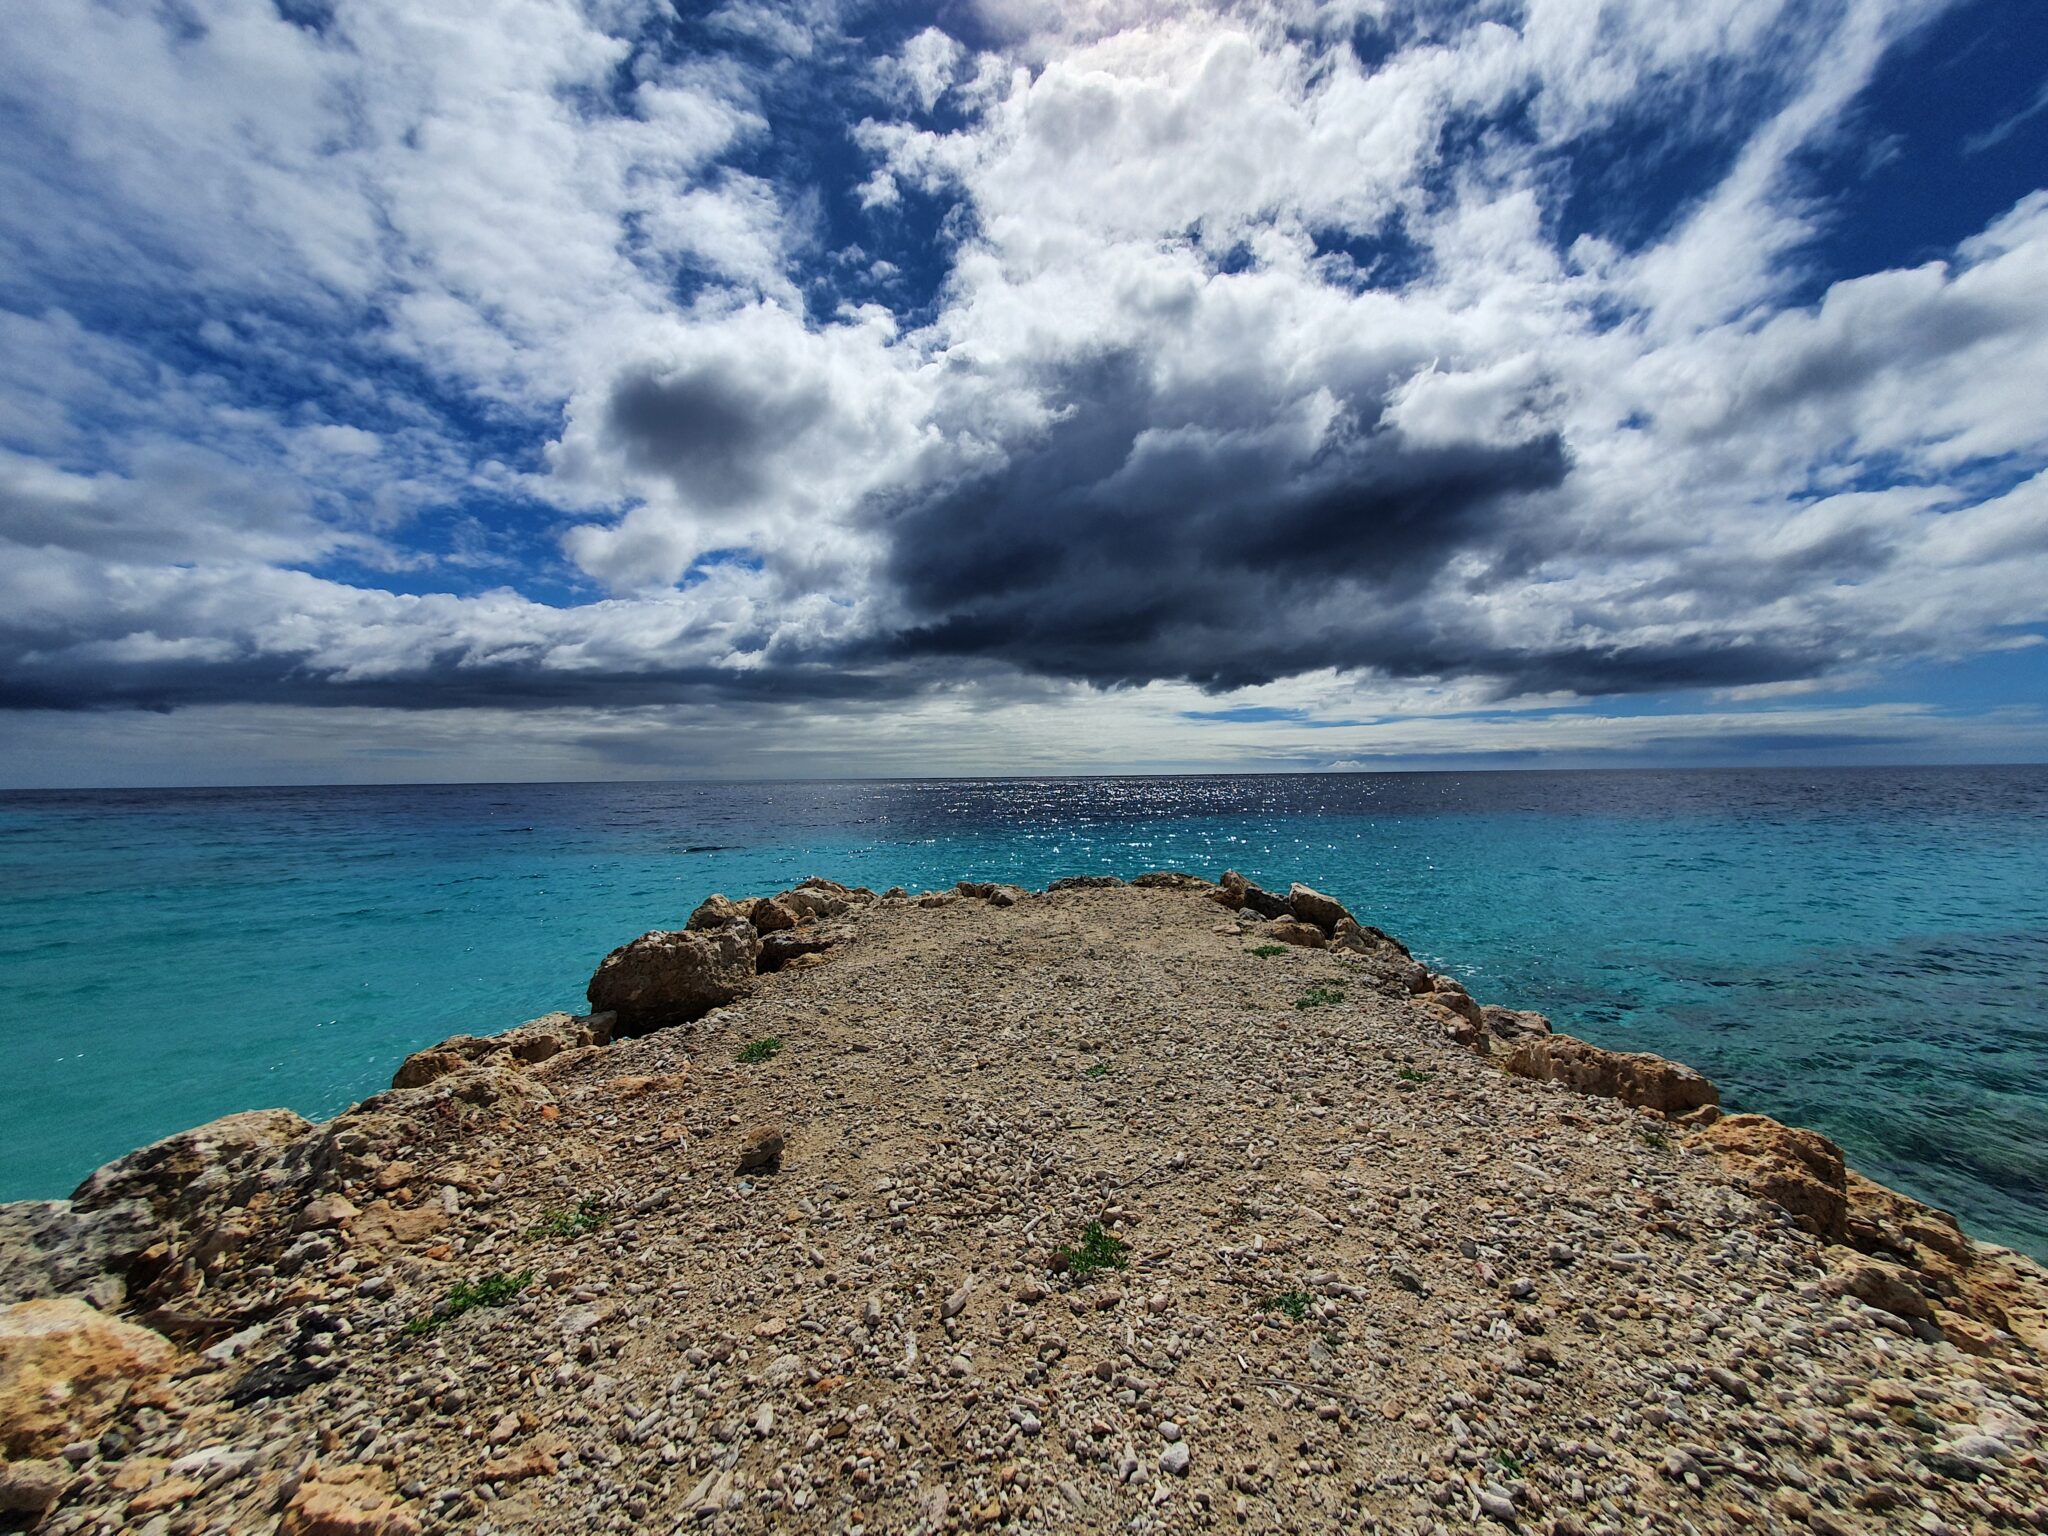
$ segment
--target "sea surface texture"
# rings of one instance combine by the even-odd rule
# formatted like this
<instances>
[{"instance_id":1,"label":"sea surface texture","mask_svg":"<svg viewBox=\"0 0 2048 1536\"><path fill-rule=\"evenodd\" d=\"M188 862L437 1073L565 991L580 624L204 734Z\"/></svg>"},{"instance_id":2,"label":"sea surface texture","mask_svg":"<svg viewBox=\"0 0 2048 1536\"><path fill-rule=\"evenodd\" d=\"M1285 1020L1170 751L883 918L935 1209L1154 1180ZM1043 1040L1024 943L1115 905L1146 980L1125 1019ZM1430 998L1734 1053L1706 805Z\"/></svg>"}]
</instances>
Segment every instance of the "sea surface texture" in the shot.
<instances>
[{"instance_id":1,"label":"sea surface texture","mask_svg":"<svg viewBox=\"0 0 2048 1536\"><path fill-rule=\"evenodd\" d=\"M2048 1258L2048 767L1905 770L1513 773L728 785L666 784L44 793L0 795L0 1199L62 1196L97 1164L162 1135L235 1110L282 1105L319 1118L385 1086L404 1054L457 1032L492 1033L554 1008L581 1010L583 982L609 948L650 928L678 926L703 894L771 892L815 872L877 888L1183 868L1212 878L1228 865L1265 884L1299 879L1332 893L1487 1000L1546 1012L1559 1030L1687 1061L1720 1083L1725 1103L1825 1130L1867 1174L1958 1213L1975 1233Z\"/></svg>"}]
</instances>

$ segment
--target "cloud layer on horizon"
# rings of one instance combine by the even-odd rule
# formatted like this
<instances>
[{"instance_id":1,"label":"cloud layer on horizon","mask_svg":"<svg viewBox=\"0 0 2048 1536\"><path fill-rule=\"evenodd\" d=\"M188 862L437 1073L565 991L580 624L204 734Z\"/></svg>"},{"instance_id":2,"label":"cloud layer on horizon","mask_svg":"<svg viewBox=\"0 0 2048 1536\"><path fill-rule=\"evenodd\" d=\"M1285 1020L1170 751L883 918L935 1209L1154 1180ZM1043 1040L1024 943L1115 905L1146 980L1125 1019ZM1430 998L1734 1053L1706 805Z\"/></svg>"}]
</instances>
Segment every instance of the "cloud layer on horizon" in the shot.
<instances>
[{"instance_id":1,"label":"cloud layer on horizon","mask_svg":"<svg viewBox=\"0 0 2048 1536\"><path fill-rule=\"evenodd\" d=\"M990 0L912 19L891 7L735 0L690 21L652 0L441 5L34 0L0 71L0 362L0 711L231 709L604 714L597 758L684 764L707 722L795 710L875 746L874 722L956 704L1009 716L1012 739L1056 704L1147 742L1151 714L1201 731L1200 697L1318 701L1328 718L1452 716L1694 692L1700 719L2034 644L2048 618L2048 417L2027 381L2048 377L2048 192L2030 187L1900 262L1821 254L1862 179L1898 149L1863 133L1888 68L1971 7L1938 0L1528 0L1056 5ZM1957 140L1972 162L2026 149L2025 95ZM1846 704L1813 729L1862 741Z\"/></svg>"}]
</instances>

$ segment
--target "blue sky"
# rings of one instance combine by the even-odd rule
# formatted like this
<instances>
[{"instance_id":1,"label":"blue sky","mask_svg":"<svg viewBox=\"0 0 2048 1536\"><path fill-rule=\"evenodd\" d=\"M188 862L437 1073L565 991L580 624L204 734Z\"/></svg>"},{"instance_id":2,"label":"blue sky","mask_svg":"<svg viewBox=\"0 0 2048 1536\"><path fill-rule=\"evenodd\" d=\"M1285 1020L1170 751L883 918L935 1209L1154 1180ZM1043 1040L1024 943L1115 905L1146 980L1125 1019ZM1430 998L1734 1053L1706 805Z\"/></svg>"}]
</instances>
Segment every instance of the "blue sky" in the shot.
<instances>
[{"instance_id":1,"label":"blue sky","mask_svg":"<svg viewBox=\"0 0 2048 1536\"><path fill-rule=\"evenodd\" d=\"M1269 4L775 3L29 0L0 74L0 784L1752 762L2048 759L2048 10L2021 0L1275 0Z\"/></svg>"}]
</instances>

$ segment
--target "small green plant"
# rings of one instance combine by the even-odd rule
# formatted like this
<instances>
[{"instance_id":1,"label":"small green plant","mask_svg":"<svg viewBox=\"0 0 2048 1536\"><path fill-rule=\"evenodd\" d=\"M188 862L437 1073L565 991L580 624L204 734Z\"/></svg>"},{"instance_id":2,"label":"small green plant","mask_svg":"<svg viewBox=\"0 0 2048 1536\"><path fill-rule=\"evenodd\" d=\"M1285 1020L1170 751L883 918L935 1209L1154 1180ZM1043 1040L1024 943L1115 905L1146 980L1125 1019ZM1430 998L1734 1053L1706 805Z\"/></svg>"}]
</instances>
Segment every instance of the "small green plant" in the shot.
<instances>
[{"instance_id":1,"label":"small green plant","mask_svg":"<svg viewBox=\"0 0 2048 1536\"><path fill-rule=\"evenodd\" d=\"M1106 1062L1097 1062L1084 1069L1083 1075L1092 1079L1100 1079L1107 1076L1110 1069Z\"/></svg>"},{"instance_id":2,"label":"small green plant","mask_svg":"<svg viewBox=\"0 0 2048 1536\"><path fill-rule=\"evenodd\" d=\"M1511 1452L1499 1451L1494 1454L1493 1461L1502 1473L1509 1477L1518 1479L1526 1475L1527 1463L1523 1458Z\"/></svg>"},{"instance_id":3,"label":"small green plant","mask_svg":"<svg viewBox=\"0 0 2048 1536\"><path fill-rule=\"evenodd\" d=\"M507 1304L530 1284L533 1278L531 1269L513 1274L493 1273L474 1282L463 1280L452 1287L446 1298L429 1313L411 1320L402 1328L405 1334L416 1337L431 1334L446 1323L468 1311L480 1307L499 1307Z\"/></svg>"},{"instance_id":4,"label":"small green plant","mask_svg":"<svg viewBox=\"0 0 2048 1536\"><path fill-rule=\"evenodd\" d=\"M1318 985L1305 992L1295 1001L1296 1009L1304 1009L1338 1003L1344 1001L1344 993L1341 988L1327 985Z\"/></svg>"},{"instance_id":5,"label":"small green plant","mask_svg":"<svg viewBox=\"0 0 2048 1536\"><path fill-rule=\"evenodd\" d=\"M1397 1069L1395 1076L1404 1083L1417 1084L1428 1082L1434 1076L1433 1071L1427 1070L1420 1071L1404 1066Z\"/></svg>"},{"instance_id":6,"label":"small green plant","mask_svg":"<svg viewBox=\"0 0 2048 1536\"><path fill-rule=\"evenodd\" d=\"M528 1229L528 1237L574 1237L598 1230L608 1219L601 1200L596 1197L585 1197L571 1210L550 1209L544 1212L540 1220Z\"/></svg>"},{"instance_id":7,"label":"small green plant","mask_svg":"<svg viewBox=\"0 0 2048 1536\"><path fill-rule=\"evenodd\" d=\"M1064 1272L1078 1283L1084 1283L1101 1270L1125 1268L1128 1256L1128 1244L1107 1232L1100 1222L1090 1222L1083 1230L1079 1244L1073 1248L1061 1248L1054 1253L1052 1262L1055 1272Z\"/></svg>"},{"instance_id":8,"label":"small green plant","mask_svg":"<svg viewBox=\"0 0 2048 1536\"><path fill-rule=\"evenodd\" d=\"M737 1054L737 1061L743 1064L758 1064L770 1060L782 1050L784 1041L774 1037L766 1037L754 1041L742 1048Z\"/></svg>"},{"instance_id":9,"label":"small green plant","mask_svg":"<svg viewBox=\"0 0 2048 1536\"><path fill-rule=\"evenodd\" d=\"M1267 1295L1260 1304L1263 1310L1280 1313L1296 1323L1306 1319L1311 1305L1311 1296L1298 1289Z\"/></svg>"},{"instance_id":10,"label":"small green plant","mask_svg":"<svg viewBox=\"0 0 2048 1536\"><path fill-rule=\"evenodd\" d=\"M1269 958L1281 956L1287 952L1287 946L1273 943L1257 945L1250 952L1254 957Z\"/></svg>"},{"instance_id":11,"label":"small green plant","mask_svg":"<svg viewBox=\"0 0 2048 1536\"><path fill-rule=\"evenodd\" d=\"M1656 1126L1638 1127L1635 1135L1643 1144L1656 1150L1667 1150L1672 1144L1671 1135L1664 1128Z\"/></svg>"}]
</instances>

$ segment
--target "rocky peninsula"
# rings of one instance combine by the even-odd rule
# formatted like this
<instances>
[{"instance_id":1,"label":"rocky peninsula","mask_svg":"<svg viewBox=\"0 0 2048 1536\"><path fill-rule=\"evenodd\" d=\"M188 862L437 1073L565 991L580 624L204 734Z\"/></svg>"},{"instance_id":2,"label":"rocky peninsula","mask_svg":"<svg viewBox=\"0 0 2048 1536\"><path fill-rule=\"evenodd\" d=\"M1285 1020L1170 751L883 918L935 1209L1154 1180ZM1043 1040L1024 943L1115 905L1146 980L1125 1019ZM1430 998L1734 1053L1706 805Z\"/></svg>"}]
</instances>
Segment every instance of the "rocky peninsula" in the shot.
<instances>
[{"instance_id":1,"label":"rocky peninsula","mask_svg":"<svg viewBox=\"0 0 2048 1536\"><path fill-rule=\"evenodd\" d=\"M232 1116L101 1168L67 1201L0 1206L0 1529L154 1535L407 1536L444 1532L1125 1532L1962 1533L2048 1530L2043 1401L2048 1277L2027 1258L1969 1239L1949 1217L1859 1177L1823 1136L1719 1109L1714 1085L1681 1065L1571 1040L1538 1015L1481 1003L1324 894L1170 874L880 895L817 878L773 897L705 900L681 930L652 932L610 954L589 983L590 1012L447 1041L404 1062L391 1089L320 1125L278 1109Z\"/></svg>"}]
</instances>

